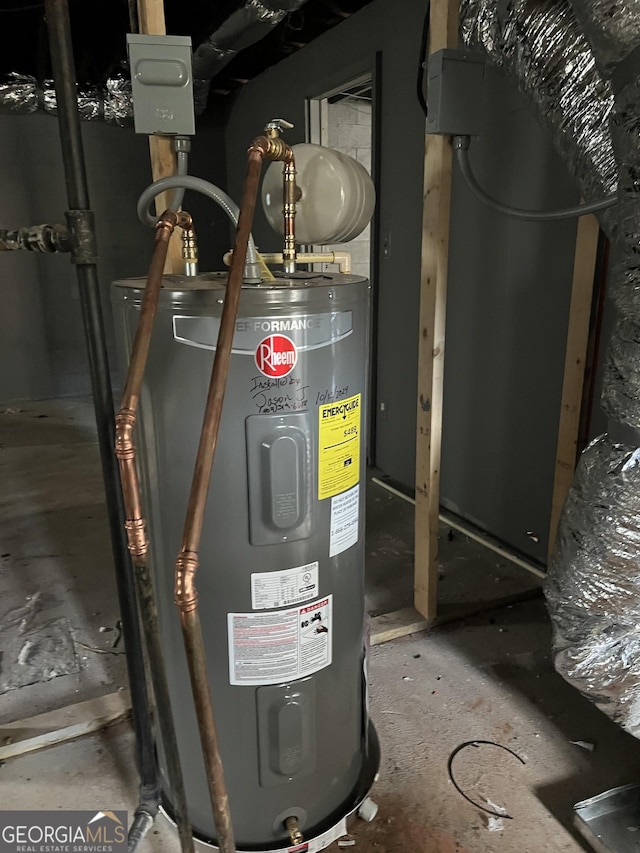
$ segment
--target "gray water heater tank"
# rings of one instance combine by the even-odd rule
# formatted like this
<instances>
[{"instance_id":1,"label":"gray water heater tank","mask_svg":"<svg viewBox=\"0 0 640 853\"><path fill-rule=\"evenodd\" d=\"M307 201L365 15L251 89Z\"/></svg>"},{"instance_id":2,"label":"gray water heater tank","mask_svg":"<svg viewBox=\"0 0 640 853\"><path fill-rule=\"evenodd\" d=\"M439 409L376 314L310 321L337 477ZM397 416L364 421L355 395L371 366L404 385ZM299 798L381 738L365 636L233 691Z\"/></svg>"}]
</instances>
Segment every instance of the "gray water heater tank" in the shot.
<instances>
[{"instance_id":1,"label":"gray water heater tank","mask_svg":"<svg viewBox=\"0 0 640 853\"><path fill-rule=\"evenodd\" d=\"M318 851L346 832L346 822L366 798L379 765L378 742L368 717L364 607L364 503L369 281L354 275L305 275L243 288L196 579L210 682L238 850L251 851L291 850L285 819L296 816L306 841L299 851ZM167 673L191 820L198 838L214 843L216 839L177 610L173 603L174 575L225 292L226 273L193 277L167 276L163 282L142 397L137 442L151 543L150 551ZM127 362L139 314L144 279L115 281L111 292L123 367ZM160 746L159 751L165 806L170 815L173 797Z\"/></svg>"}]
</instances>

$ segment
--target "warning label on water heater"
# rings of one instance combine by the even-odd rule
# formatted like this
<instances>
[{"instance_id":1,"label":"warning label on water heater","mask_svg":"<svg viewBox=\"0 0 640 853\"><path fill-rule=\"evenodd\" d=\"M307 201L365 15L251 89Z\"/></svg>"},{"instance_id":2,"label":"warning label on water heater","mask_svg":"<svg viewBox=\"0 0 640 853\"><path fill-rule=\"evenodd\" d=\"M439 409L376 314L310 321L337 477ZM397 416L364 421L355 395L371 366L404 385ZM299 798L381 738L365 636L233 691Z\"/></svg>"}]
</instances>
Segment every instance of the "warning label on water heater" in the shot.
<instances>
[{"instance_id":1,"label":"warning label on water heater","mask_svg":"<svg viewBox=\"0 0 640 853\"><path fill-rule=\"evenodd\" d=\"M234 685L271 685L308 676L330 665L332 661L332 595L300 607L272 612L252 613L228 613L229 668L230 683Z\"/></svg>"},{"instance_id":2,"label":"warning label on water heater","mask_svg":"<svg viewBox=\"0 0 640 853\"><path fill-rule=\"evenodd\" d=\"M359 482L361 415L361 393L350 398L319 406L318 496L319 500L332 497L349 489Z\"/></svg>"}]
</instances>

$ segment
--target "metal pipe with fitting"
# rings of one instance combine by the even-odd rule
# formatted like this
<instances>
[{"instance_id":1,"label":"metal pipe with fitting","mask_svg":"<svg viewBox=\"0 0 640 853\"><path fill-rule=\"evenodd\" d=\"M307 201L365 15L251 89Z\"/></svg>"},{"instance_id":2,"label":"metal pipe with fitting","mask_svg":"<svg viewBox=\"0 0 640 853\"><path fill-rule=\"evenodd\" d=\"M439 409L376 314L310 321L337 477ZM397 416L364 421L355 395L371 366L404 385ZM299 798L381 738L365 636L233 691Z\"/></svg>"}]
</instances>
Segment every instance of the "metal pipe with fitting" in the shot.
<instances>
[{"instance_id":1,"label":"metal pipe with fitting","mask_svg":"<svg viewBox=\"0 0 640 853\"><path fill-rule=\"evenodd\" d=\"M154 198L166 190L178 187L198 192L208 197L222 208L237 228L238 223L239 209L236 203L221 189L212 183L196 177L188 176L172 176L159 179L144 190L137 201L137 212L139 220L144 224L153 227L158 219L149 213L149 207ZM247 251L247 260L244 273L244 280L250 283L259 283L261 279L260 269L253 237L249 234L249 243Z\"/></svg>"},{"instance_id":2,"label":"metal pipe with fitting","mask_svg":"<svg viewBox=\"0 0 640 853\"><path fill-rule=\"evenodd\" d=\"M148 540L144 516L133 434L137 419L137 411L157 308L169 242L176 227L182 228L184 233L192 233L192 220L188 213L167 210L163 213L156 226L156 237L121 401L121 406L116 416L115 453L119 463L126 517L125 524L129 549L133 562L143 627L150 660L156 664L149 667L156 701L156 713L176 805L176 821L183 853L193 853L194 845L172 713L167 676L163 666L157 665L162 659L158 614L148 563Z\"/></svg>"},{"instance_id":3,"label":"metal pipe with fitting","mask_svg":"<svg viewBox=\"0 0 640 853\"><path fill-rule=\"evenodd\" d=\"M182 257L184 264L184 271L186 276L191 277L198 275L198 251L196 235L193 228L183 229L182 236Z\"/></svg>"},{"instance_id":4,"label":"metal pipe with fitting","mask_svg":"<svg viewBox=\"0 0 640 853\"><path fill-rule=\"evenodd\" d=\"M123 528L125 516L117 462L113 453L114 431L113 398L98 276L94 220L90 205L88 184L77 100L77 87L67 0L45 0L45 14L57 104L58 123L68 206L66 214L72 245L72 260L76 268L81 310L88 354L89 368L116 581L126 652L127 671L132 703L132 716L137 753L137 766L140 778L140 793L129 837L130 846L135 845L158 812L159 790L144 659L136 598L136 587Z\"/></svg>"},{"instance_id":5,"label":"metal pipe with fitting","mask_svg":"<svg viewBox=\"0 0 640 853\"><path fill-rule=\"evenodd\" d=\"M337 264L339 268L340 273L345 274L351 273L351 255L349 252L335 251L330 252L308 253L298 253L296 259L298 263L316 263ZM278 265L283 264L284 258L282 253L259 253L265 264ZM234 253L230 251L223 256L223 261L227 267L230 265Z\"/></svg>"},{"instance_id":6,"label":"metal pipe with fitting","mask_svg":"<svg viewBox=\"0 0 640 853\"><path fill-rule=\"evenodd\" d=\"M285 826L289 834L291 843L294 847L300 845L304 842L304 837L299 825L297 817L291 816L286 819Z\"/></svg>"},{"instance_id":7,"label":"metal pipe with fitting","mask_svg":"<svg viewBox=\"0 0 640 853\"><path fill-rule=\"evenodd\" d=\"M71 252L72 248L71 238L68 228L63 225L54 225L44 224L42 225L22 227L17 229L0 229L0 251L27 251L41 253Z\"/></svg>"},{"instance_id":8,"label":"metal pipe with fitting","mask_svg":"<svg viewBox=\"0 0 640 853\"><path fill-rule=\"evenodd\" d=\"M247 173L236 233L233 259L229 272L204 416L194 469L180 549L175 566L175 603L178 607L211 804L217 835L217 845L221 853L235 853L235 841L214 712L199 614L195 578L199 565L199 549L231 358L234 333L243 281L243 273L256 203L261 169L264 159L292 162L291 148L278 137L261 136L254 140L248 151Z\"/></svg>"},{"instance_id":9,"label":"metal pipe with fitting","mask_svg":"<svg viewBox=\"0 0 640 853\"><path fill-rule=\"evenodd\" d=\"M296 171L293 151L289 148L289 154L284 161L283 174L283 202L284 236L283 258L284 270L288 275L296 272L296 252L295 229L296 203L299 197L296 182ZM268 123L265 129L265 135L270 141L279 140L281 131L293 128L293 124L283 119L275 119Z\"/></svg>"},{"instance_id":10,"label":"metal pipe with fitting","mask_svg":"<svg viewBox=\"0 0 640 853\"><path fill-rule=\"evenodd\" d=\"M292 153L291 160L285 162L283 170L283 204L284 226L284 244L283 253L285 273L290 274L295 273L296 269L295 217L296 213L296 170Z\"/></svg>"}]
</instances>

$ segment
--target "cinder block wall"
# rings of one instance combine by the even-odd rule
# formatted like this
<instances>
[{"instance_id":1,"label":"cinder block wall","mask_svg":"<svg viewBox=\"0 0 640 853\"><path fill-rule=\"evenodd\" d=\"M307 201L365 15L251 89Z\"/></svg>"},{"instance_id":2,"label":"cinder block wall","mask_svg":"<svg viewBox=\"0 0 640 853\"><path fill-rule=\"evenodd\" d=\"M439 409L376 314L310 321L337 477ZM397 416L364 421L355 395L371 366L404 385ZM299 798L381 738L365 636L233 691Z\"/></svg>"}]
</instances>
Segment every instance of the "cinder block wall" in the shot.
<instances>
[{"instance_id":1,"label":"cinder block wall","mask_svg":"<svg viewBox=\"0 0 640 853\"><path fill-rule=\"evenodd\" d=\"M372 104L362 99L349 97L328 105L328 145L333 148L357 160L370 173L371 169L372 135ZM369 278L370 267L370 225L360 235L348 243L329 245L323 248L328 251L349 251L352 257L352 273Z\"/></svg>"}]
</instances>

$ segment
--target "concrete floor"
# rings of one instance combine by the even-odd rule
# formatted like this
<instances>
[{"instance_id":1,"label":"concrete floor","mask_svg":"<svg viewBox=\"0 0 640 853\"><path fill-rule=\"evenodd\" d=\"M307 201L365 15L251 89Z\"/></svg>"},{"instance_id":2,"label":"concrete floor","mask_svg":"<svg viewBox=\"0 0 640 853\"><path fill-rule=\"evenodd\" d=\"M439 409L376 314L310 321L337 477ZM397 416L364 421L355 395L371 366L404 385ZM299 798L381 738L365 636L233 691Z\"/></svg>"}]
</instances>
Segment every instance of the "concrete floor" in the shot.
<instances>
[{"instance_id":1,"label":"concrete floor","mask_svg":"<svg viewBox=\"0 0 640 853\"><path fill-rule=\"evenodd\" d=\"M640 779L640 744L622 731L556 675L549 662L549 626L542 601L532 601L373 648L370 661L372 712L381 740L384 760L374 794L381 811L372 825L358 821L352 830L357 850L368 853L576 853L586 848L571 831L572 805L579 800L616 785ZM6 762L0 769L2 808L68 808L135 809L136 781L132 758L132 736L128 727L120 725L98 735ZM502 829L490 831L488 817L461 798L447 777L447 758L456 745L471 739L492 740L510 747L526 761L525 765L495 747L471 747L457 757L454 767L458 783L475 799L505 807L514 819L502 821ZM162 852L179 849L172 828L161 817L141 850ZM579 740L595 744L593 753L570 742Z\"/></svg>"},{"instance_id":2,"label":"concrete floor","mask_svg":"<svg viewBox=\"0 0 640 853\"><path fill-rule=\"evenodd\" d=\"M88 402L60 400L7 406L0 409L0 582L2 590L0 612L0 724L117 690L126 683L126 663L121 643L116 645L118 613L92 407Z\"/></svg>"},{"instance_id":3,"label":"concrete floor","mask_svg":"<svg viewBox=\"0 0 640 853\"><path fill-rule=\"evenodd\" d=\"M640 779L640 746L556 675L549 660L550 628L541 599L503 607L371 650L372 714L382 742L383 764L374 795L381 807L378 819L369 825L358 822L353 831L357 848L368 853L493 853L499 851L567 853L586 849L571 829L573 803L612 787ZM90 405L58 401L10 407L0 414L0 542L0 579L3 591L0 626L0 723L118 689L125 681L124 658L113 647L117 613ZM126 723L91 737L7 761L0 768L1 808L135 808L137 787L131 731ZM410 604L412 508L383 491L370 491L367 602L373 614ZM491 602L535 588L537 581L456 535L443 537L440 592L443 607L464 604L480 597L488 608ZM468 740L491 740L509 747L525 760L525 764L494 746L470 747L455 759L457 781L475 800L504 806L512 817L492 829L488 817L461 797L447 777L447 758L456 746ZM161 852L178 849L173 830L160 818L143 849ZM11 669L6 662L17 654L25 663ZM591 752L570 741L595 744Z\"/></svg>"}]
</instances>

